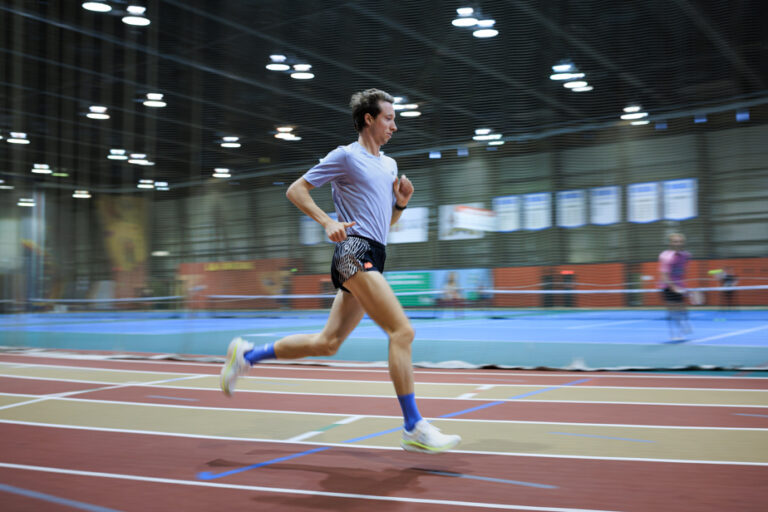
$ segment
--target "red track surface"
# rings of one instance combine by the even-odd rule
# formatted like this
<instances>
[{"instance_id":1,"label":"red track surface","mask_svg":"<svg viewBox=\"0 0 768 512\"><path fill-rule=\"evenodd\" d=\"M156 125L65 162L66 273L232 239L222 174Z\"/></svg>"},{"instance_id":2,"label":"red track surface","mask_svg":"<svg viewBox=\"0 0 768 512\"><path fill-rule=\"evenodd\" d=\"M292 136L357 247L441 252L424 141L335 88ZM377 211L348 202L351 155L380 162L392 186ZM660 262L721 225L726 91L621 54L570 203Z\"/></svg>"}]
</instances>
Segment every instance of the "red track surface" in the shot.
<instances>
[{"instance_id":1,"label":"red track surface","mask_svg":"<svg viewBox=\"0 0 768 512\"><path fill-rule=\"evenodd\" d=\"M0 423L0 462L7 463L186 481L193 486L0 468L0 483L53 496L120 510L250 511L345 510L478 510L466 507L221 488L205 486L211 483L391 497L552 507L637 511L762 511L768 498L768 466L621 461L452 453L432 457L393 450L336 447L208 481L198 479L199 472L219 473L308 451L312 445L221 440L27 426ZM465 414L461 418L696 426L768 428L768 418L736 414L767 414L766 409L743 407L701 407L512 402ZM359 398L268 393L239 393L228 400L215 391L130 386L82 394L89 399L257 409L308 411L344 414L400 414L395 398ZM744 389L768 389L768 379L683 379L611 377L604 373L520 375L527 372L455 371L447 372L418 371L418 382L557 385L592 376L587 385ZM161 372L217 374L216 366L105 361L84 361L3 355L1 361ZM387 381L387 373L323 369L273 368L263 365L253 372L259 376ZM39 395L97 388L103 385L24 379L0 378L0 392ZM69 507L0 491L1 510L73 510ZM419 400L423 415L433 417L481 405L483 401L453 400ZM497 479L492 481L437 475L434 471ZM530 487L500 480L545 484L555 488ZM149 395L193 399L182 403Z\"/></svg>"},{"instance_id":2,"label":"red track surface","mask_svg":"<svg viewBox=\"0 0 768 512\"><path fill-rule=\"evenodd\" d=\"M766 497L764 489L768 468L762 467L534 458L487 455L449 454L433 457L397 451L333 448L325 451L218 479L217 483L316 490L330 492L493 503L512 503L536 506L651 511L713 510L758 510L758 504ZM222 472L306 451L308 447L299 445L189 439L152 435L122 434L0 424L0 451L4 462L50 467L196 481L199 471ZM49 475L2 470L0 474L6 484L125 510L210 510L211 501L202 497L205 493L192 487L159 486L149 483L130 483L130 492L104 493L104 486L115 490L126 483L106 479ZM347 499L335 505L324 497L307 497L255 492L241 492L225 498L227 510L252 508L256 500L276 510L318 509L323 510L358 510L368 507L379 511L381 503ZM540 489L505 483L478 481L431 474L424 470L460 473L556 486L556 489ZM171 508L154 508L158 500L176 504ZM82 480L75 488L60 483Z\"/></svg>"}]
</instances>

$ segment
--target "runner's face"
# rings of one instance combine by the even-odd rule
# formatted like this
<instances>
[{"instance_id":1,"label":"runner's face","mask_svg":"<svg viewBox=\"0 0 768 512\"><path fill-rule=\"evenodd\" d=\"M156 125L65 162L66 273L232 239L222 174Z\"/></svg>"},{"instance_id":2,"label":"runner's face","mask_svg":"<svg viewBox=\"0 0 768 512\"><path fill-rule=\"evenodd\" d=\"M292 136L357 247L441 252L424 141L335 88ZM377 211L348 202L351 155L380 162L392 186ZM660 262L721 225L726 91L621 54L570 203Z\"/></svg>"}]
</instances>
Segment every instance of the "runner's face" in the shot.
<instances>
[{"instance_id":1,"label":"runner's face","mask_svg":"<svg viewBox=\"0 0 768 512\"><path fill-rule=\"evenodd\" d=\"M671 237L670 240L670 245L672 249L677 250L681 250L684 246L684 239L681 237Z\"/></svg>"},{"instance_id":2,"label":"runner's face","mask_svg":"<svg viewBox=\"0 0 768 512\"><path fill-rule=\"evenodd\" d=\"M374 140L380 145L386 144L392 136L393 133L397 131L397 127L395 123L395 112L392 103L381 101L379 102L380 112L378 115L368 127Z\"/></svg>"}]
</instances>

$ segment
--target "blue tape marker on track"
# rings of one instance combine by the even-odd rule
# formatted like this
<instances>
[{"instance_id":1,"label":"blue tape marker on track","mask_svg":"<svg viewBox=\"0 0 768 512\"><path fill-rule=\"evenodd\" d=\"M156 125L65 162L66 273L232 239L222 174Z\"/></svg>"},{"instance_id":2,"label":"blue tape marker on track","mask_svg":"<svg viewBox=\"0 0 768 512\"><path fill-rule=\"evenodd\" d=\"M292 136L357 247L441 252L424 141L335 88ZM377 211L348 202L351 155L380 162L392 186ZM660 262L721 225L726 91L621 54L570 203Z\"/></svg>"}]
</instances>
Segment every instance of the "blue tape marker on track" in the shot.
<instances>
[{"instance_id":1,"label":"blue tape marker on track","mask_svg":"<svg viewBox=\"0 0 768 512\"><path fill-rule=\"evenodd\" d=\"M617 440L636 442L654 443L655 441L650 440L646 440L627 438L598 435L578 433L556 432L547 432L550 434L566 435L573 436L588 437L604 439Z\"/></svg>"},{"instance_id":2,"label":"blue tape marker on track","mask_svg":"<svg viewBox=\"0 0 768 512\"><path fill-rule=\"evenodd\" d=\"M4 491L10 493L41 500L82 510L93 512L119 512L118 510L85 503L39 492L12 486L0 483L0 491Z\"/></svg>"},{"instance_id":3,"label":"blue tape marker on track","mask_svg":"<svg viewBox=\"0 0 768 512\"><path fill-rule=\"evenodd\" d=\"M278 458L252 465L216 474L209 472L202 472L197 475L199 479L206 480L211 480L235 474L265 466L280 462L282 462L303 456L327 450L328 450L332 447L319 447L307 451Z\"/></svg>"},{"instance_id":4,"label":"blue tape marker on track","mask_svg":"<svg viewBox=\"0 0 768 512\"><path fill-rule=\"evenodd\" d=\"M197 475L198 478L204 480L212 480L277 463L326 450L333 447L320 447L284 457L278 458L268 461L220 473L202 472ZM511 397L508 400L518 399L558 389L583 383L592 379L586 378L559 385L550 387L525 393ZM478 410L506 403L506 401L496 401L487 404L440 416L440 418L449 418L469 413ZM352 443L399 431L402 427L398 427L343 441L341 443Z\"/></svg>"}]
</instances>

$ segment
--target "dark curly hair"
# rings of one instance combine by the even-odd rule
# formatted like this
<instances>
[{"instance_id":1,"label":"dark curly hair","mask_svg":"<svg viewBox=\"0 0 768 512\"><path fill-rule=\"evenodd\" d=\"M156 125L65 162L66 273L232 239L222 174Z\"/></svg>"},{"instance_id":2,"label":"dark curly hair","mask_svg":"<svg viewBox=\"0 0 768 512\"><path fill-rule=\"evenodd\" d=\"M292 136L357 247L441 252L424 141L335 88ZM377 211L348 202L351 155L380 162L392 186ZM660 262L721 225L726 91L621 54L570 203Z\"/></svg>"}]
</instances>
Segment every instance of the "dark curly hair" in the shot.
<instances>
[{"instance_id":1,"label":"dark curly hair","mask_svg":"<svg viewBox=\"0 0 768 512\"><path fill-rule=\"evenodd\" d=\"M350 101L350 107L352 111L354 126L357 132L361 132L365 125L365 114L371 114L375 119L381 111L379 105L380 100L394 104L394 98L386 92L375 88L372 88L353 94Z\"/></svg>"}]
</instances>

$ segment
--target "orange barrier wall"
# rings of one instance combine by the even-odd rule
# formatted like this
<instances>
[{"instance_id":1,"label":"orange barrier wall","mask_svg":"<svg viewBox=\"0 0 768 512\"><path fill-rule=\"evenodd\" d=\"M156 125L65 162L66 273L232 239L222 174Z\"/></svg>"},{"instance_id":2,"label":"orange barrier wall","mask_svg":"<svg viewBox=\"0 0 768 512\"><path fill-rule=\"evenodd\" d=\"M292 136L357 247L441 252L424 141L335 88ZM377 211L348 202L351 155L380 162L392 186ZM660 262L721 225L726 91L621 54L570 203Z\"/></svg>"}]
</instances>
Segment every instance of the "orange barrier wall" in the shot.
<instances>
[{"instance_id":1,"label":"orange barrier wall","mask_svg":"<svg viewBox=\"0 0 768 512\"><path fill-rule=\"evenodd\" d=\"M189 309L260 309L280 307L283 303L270 299L226 301L214 301L206 298L210 295L272 295L292 293L291 288L290 269L294 267L293 262L286 258L277 258L273 259L249 260L244 261L183 263L179 265L177 278L184 283L184 290L187 297Z\"/></svg>"}]
</instances>

